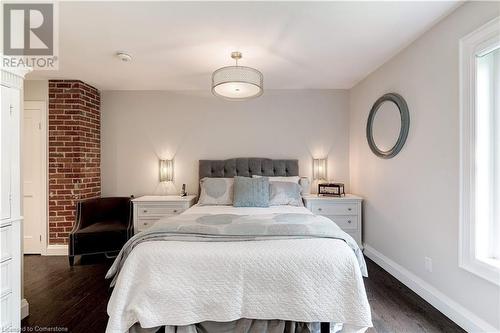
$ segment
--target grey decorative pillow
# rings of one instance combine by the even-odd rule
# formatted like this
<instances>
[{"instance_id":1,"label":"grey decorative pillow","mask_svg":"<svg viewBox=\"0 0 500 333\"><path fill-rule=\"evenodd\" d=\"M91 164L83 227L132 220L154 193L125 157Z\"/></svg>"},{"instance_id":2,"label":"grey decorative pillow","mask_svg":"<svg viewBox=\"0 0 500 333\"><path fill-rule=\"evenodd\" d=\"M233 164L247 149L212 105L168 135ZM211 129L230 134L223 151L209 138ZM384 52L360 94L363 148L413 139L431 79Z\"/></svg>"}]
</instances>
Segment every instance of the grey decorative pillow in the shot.
<instances>
[{"instance_id":1,"label":"grey decorative pillow","mask_svg":"<svg viewBox=\"0 0 500 333\"><path fill-rule=\"evenodd\" d=\"M301 187L301 194L304 195L310 194L310 183L308 178L306 177L292 176L272 176L268 177L270 183L275 182L291 182L298 183ZM255 178L259 178L263 176L258 175L254 175L251 177Z\"/></svg>"},{"instance_id":2,"label":"grey decorative pillow","mask_svg":"<svg viewBox=\"0 0 500 333\"><path fill-rule=\"evenodd\" d=\"M200 205L232 205L233 201L233 192L234 178L214 178L206 177L200 180L200 197L198 203Z\"/></svg>"},{"instance_id":3,"label":"grey decorative pillow","mask_svg":"<svg viewBox=\"0 0 500 333\"><path fill-rule=\"evenodd\" d=\"M246 177L242 177L236 176L234 179L234 196L233 207L269 207L269 181L267 177L255 178Z\"/></svg>"},{"instance_id":4,"label":"grey decorative pillow","mask_svg":"<svg viewBox=\"0 0 500 333\"><path fill-rule=\"evenodd\" d=\"M270 183L270 196L269 205L272 206L282 205L303 206L301 194L301 187L299 184L291 182L285 182L275 181Z\"/></svg>"}]
</instances>

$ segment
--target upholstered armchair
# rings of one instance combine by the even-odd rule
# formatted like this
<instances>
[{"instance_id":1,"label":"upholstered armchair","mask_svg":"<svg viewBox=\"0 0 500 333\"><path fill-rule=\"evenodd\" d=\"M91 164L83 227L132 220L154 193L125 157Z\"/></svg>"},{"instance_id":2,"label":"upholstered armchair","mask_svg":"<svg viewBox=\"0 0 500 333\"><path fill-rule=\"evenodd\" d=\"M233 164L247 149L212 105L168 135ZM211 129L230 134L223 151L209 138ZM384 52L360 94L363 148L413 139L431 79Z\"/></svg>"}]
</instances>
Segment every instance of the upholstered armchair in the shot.
<instances>
[{"instance_id":1,"label":"upholstered armchair","mask_svg":"<svg viewBox=\"0 0 500 333\"><path fill-rule=\"evenodd\" d=\"M125 243L133 234L132 209L131 198L127 197L107 197L90 199L78 202L76 206L76 219L74 227L69 236L69 262L71 266L74 264L74 257L78 255L103 254L110 257L117 253Z\"/></svg>"}]
</instances>

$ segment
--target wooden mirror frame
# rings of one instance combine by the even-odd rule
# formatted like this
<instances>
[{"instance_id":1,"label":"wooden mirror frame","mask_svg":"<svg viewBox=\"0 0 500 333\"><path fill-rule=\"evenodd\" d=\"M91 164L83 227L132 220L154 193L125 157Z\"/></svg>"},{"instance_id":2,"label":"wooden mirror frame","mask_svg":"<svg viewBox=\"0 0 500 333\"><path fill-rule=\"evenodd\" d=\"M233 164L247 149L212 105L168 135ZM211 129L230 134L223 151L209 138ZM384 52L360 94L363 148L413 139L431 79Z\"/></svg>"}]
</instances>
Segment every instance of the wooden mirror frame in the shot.
<instances>
[{"instance_id":1,"label":"wooden mirror frame","mask_svg":"<svg viewBox=\"0 0 500 333\"><path fill-rule=\"evenodd\" d=\"M400 152L406 141L409 132L410 120L409 110L406 102L403 97L395 93L388 93L379 98L373 105L368 118L366 130L366 135L369 147L375 155L381 158L388 159L392 158ZM376 144L373 137L373 121L378 110L384 102L391 102L397 105L400 114L401 122L401 126L398 139L394 146L390 149L386 151L379 149Z\"/></svg>"}]
</instances>

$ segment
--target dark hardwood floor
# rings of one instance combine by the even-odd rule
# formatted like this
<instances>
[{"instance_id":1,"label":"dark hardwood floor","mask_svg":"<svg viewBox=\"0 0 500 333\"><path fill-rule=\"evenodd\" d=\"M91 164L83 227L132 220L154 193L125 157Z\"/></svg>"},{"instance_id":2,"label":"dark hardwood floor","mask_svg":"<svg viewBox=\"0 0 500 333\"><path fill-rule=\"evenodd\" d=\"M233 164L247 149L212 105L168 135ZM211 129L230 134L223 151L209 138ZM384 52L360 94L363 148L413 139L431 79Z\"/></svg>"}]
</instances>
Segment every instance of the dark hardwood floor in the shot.
<instances>
[{"instance_id":1,"label":"dark hardwood floor","mask_svg":"<svg viewBox=\"0 0 500 333\"><path fill-rule=\"evenodd\" d=\"M30 315L22 321L24 332L43 329L61 332L104 332L108 318L106 311L107 302L110 295L109 281L104 280L104 275L112 262L101 257L86 257L82 262L78 261L74 267L69 267L67 257L42 256L28 255L24 257L24 281L25 298L29 301ZM464 332L462 329L374 263L367 258L369 278L365 279L365 283L369 301L371 305L374 328L369 329L369 333L396 332Z\"/></svg>"}]
</instances>

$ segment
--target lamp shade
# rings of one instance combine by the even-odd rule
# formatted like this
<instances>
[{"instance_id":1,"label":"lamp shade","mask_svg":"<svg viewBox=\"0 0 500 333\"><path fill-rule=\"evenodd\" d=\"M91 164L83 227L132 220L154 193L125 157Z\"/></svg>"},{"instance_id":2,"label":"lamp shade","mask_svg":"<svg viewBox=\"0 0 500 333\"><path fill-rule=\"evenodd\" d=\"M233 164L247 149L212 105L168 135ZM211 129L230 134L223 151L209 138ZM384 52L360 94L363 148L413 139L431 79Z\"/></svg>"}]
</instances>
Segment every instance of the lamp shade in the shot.
<instances>
[{"instance_id":1,"label":"lamp shade","mask_svg":"<svg viewBox=\"0 0 500 333\"><path fill-rule=\"evenodd\" d=\"M160 176L160 182L164 182L173 181L173 160L160 160L159 164Z\"/></svg>"},{"instance_id":2,"label":"lamp shade","mask_svg":"<svg viewBox=\"0 0 500 333\"><path fill-rule=\"evenodd\" d=\"M212 92L217 96L232 100L242 100L260 96L263 92L263 76L261 72L253 68L242 66L230 66L217 69L212 76Z\"/></svg>"},{"instance_id":3,"label":"lamp shade","mask_svg":"<svg viewBox=\"0 0 500 333\"><path fill-rule=\"evenodd\" d=\"M236 51L231 53L231 57L236 61L236 65L232 66L222 67L212 73L212 93L217 96L221 97L228 100L244 100L262 95L263 91L263 74L256 69L244 66L239 66L238 62L242 57L241 52Z\"/></svg>"},{"instance_id":4,"label":"lamp shade","mask_svg":"<svg viewBox=\"0 0 500 333\"><path fill-rule=\"evenodd\" d=\"M327 178L327 159L313 159L313 179L316 180L326 180Z\"/></svg>"}]
</instances>

